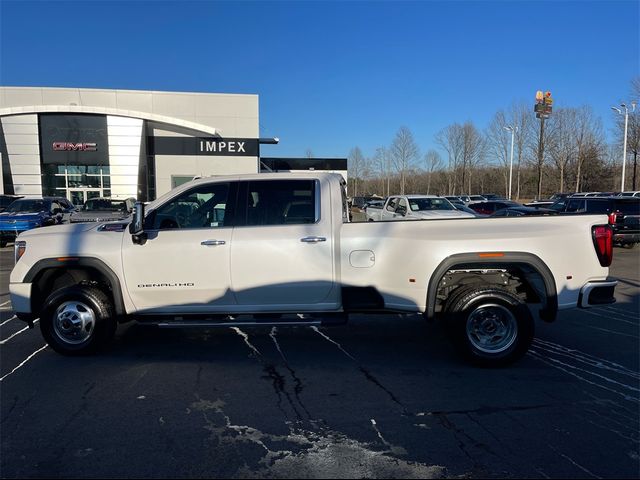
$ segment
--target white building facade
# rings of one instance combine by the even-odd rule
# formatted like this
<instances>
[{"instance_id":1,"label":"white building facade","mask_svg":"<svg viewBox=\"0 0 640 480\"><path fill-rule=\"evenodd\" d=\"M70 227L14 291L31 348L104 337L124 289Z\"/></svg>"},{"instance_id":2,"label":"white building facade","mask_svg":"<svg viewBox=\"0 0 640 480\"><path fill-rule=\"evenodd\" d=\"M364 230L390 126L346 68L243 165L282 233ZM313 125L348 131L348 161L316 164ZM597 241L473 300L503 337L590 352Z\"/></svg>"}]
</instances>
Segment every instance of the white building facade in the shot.
<instances>
[{"instance_id":1,"label":"white building facade","mask_svg":"<svg viewBox=\"0 0 640 480\"><path fill-rule=\"evenodd\" d=\"M0 87L0 193L28 196L65 196L78 205L93 197L136 198L143 201L152 200L178 185L198 176L256 173L260 171L259 136L259 107L257 95L221 94L69 88Z\"/></svg>"}]
</instances>

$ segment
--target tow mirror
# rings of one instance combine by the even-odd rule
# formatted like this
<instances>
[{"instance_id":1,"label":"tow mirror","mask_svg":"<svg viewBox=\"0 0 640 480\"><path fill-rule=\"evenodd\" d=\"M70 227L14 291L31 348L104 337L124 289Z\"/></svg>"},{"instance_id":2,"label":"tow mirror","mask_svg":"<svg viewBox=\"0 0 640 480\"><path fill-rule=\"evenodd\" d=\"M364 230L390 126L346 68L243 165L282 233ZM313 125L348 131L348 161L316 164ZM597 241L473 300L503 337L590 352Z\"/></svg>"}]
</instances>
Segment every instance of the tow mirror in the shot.
<instances>
[{"instance_id":1,"label":"tow mirror","mask_svg":"<svg viewBox=\"0 0 640 480\"><path fill-rule=\"evenodd\" d=\"M136 202L133 209L133 217L132 221L129 226L129 231L132 236L133 242L137 244L143 244L146 239L144 233L144 204L141 202Z\"/></svg>"}]
</instances>

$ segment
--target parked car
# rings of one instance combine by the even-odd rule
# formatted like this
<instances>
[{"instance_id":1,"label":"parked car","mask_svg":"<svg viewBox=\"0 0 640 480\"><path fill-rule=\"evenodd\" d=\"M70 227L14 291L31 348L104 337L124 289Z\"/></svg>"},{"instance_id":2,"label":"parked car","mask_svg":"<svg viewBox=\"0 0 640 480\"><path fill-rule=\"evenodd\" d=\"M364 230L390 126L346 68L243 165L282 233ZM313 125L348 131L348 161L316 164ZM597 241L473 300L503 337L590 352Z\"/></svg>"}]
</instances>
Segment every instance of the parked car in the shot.
<instances>
[{"instance_id":1,"label":"parked car","mask_svg":"<svg viewBox=\"0 0 640 480\"><path fill-rule=\"evenodd\" d=\"M495 194L484 194L483 192L482 196L487 200L489 201L504 200L508 200L503 196Z\"/></svg>"},{"instance_id":2,"label":"parked car","mask_svg":"<svg viewBox=\"0 0 640 480\"><path fill-rule=\"evenodd\" d=\"M18 234L24 231L45 226L63 223L76 208L66 198L60 197L44 197L42 198L23 198L16 200L9 205L5 211L0 213L0 247L5 247L8 241L13 241Z\"/></svg>"},{"instance_id":3,"label":"parked car","mask_svg":"<svg viewBox=\"0 0 640 480\"><path fill-rule=\"evenodd\" d=\"M0 212L1 212L5 211L8 206L14 201L18 199L22 198L22 196L10 195L3 194L1 195L0 196Z\"/></svg>"},{"instance_id":4,"label":"parked car","mask_svg":"<svg viewBox=\"0 0 640 480\"><path fill-rule=\"evenodd\" d=\"M365 213L367 221L375 221L376 218L380 218L381 211L385 204L385 200L372 200L367 202L364 208Z\"/></svg>"},{"instance_id":5,"label":"parked car","mask_svg":"<svg viewBox=\"0 0 640 480\"><path fill-rule=\"evenodd\" d=\"M87 200L82 208L70 216L70 223L99 222L115 221L127 218L132 212L135 202L135 198L128 198L124 200L119 199L105 198L100 197Z\"/></svg>"},{"instance_id":6,"label":"parked car","mask_svg":"<svg viewBox=\"0 0 640 480\"><path fill-rule=\"evenodd\" d=\"M465 202L459 197L455 196L446 196L442 197L445 198L455 206L458 205L465 206Z\"/></svg>"},{"instance_id":7,"label":"parked car","mask_svg":"<svg viewBox=\"0 0 640 480\"><path fill-rule=\"evenodd\" d=\"M373 196L355 196L351 198L349 203L350 207L350 220L360 221L363 220L365 213L365 207L369 201L381 199L381 197Z\"/></svg>"},{"instance_id":8,"label":"parked car","mask_svg":"<svg viewBox=\"0 0 640 480\"><path fill-rule=\"evenodd\" d=\"M614 303L616 282L608 277L612 259L611 228L601 216L535 217L525 222L505 217L499 221L480 221L464 218L423 222L349 223L342 176L338 173L307 172L262 174L206 178L183 184L148 205L137 203L131 220L97 226L70 224L21 233L16 243L16 262L9 280L10 299L17 318L34 325L35 318L48 345L57 352L68 355L84 355L101 350L113 337L118 323L132 320L167 328L283 325L279 314L291 315L291 326L347 322L349 313L418 313L447 323L445 329L460 352L473 362L486 366L503 366L524 357L533 342L536 316L552 323L559 310ZM175 206L187 199L195 199L199 206L185 217ZM226 210L223 223L210 221L223 204ZM272 321L247 317L255 314L271 314Z\"/></svg>"},{"instance_id":9,"label":"parked car","mask_svg":"<svg viewBox=\"0 0 640 480\"><path fill-rule=\"evenodd\" d=\"M525 206L517 206L511 207L503 208L494 212L494 213L489 216L494 217L503 217L507 216L509 217L532 216L557 215L558 213L557 211L545 208L540 208Z\"/></svg>"},{"instance_id":10,"label":"parked car","mask_svg":"<svg viewBox=\"0 0 640 480\"><path fill-rule=\"evenodd\" d=\"M624 191L626 192L622 192L618 193L618 196L623 197L635 197L640 198L640 191Z\"/></svg>"},{"instance_id":11,"label":"parked car","mask_svg":"<svg viewBox=\"0 0 640 480\"><path fill-rule=\"evenodd\" d=\"M609 219L609 223L613 229L613 240L615 244L628 247L635 247L640 241L640 198L634 197L629 198L623 197L570 197L559 211L566 214L597 214L608 215Z\"/></svg>"},{"instance_id":12,"label":"parked car","mask_svg":"<svg viewBox=\"0 0 640 480\"><path fill-rule=\"evenodd\" d=\"M461 200L467 205L471 202L471 200L470 196L465 194L461 194L461 195L456 196Z\"/></svg>"},{"instance_id":13,"label":"parked car","mask_svg":"<svg viewBox=\"0 0 640 480\"><path fill-rule=\"evenodd\" d=\"M470 203L477 202L484 202L488 199L481 195L471 195L470 197L469 195Z\"/></svg>"},{"instance_id":14,"label":"parked car","mask_svg":"<svg viewBox=\"0 0 640 480\"><path fill-rule=\"evenodd\" d=\"M452 218L472 218L475 216L458 210L445 198L431 195L400 195L389 197L380 211L380 216L371 215L371 220L376 221L411 220L422 220Z\"/></svg>"},{"instance_id":15,"label":"parked car","mask_svg":"<svg viewBox=\"0 0 640 480\"><path fill-rule=\"evenodd\" d=\"M468 207L479 213L486 215L490 215L498 210L511 207L517 207L522 205L518 203L513 201L505 200L500 201L490 201L471 203Z\"/></svg>"},{"instance_id":16,"label":"parked car","mask_svg":"<svg viewBox=\"0 0 640 480\"><path fill-rule=\"evenodd\" d=\"M486 217L486 215L479 213L465 205L453 204L452 202L452 204L456 210L470 214L474 216L475 217Z\"/></svg>"}]
</instances>

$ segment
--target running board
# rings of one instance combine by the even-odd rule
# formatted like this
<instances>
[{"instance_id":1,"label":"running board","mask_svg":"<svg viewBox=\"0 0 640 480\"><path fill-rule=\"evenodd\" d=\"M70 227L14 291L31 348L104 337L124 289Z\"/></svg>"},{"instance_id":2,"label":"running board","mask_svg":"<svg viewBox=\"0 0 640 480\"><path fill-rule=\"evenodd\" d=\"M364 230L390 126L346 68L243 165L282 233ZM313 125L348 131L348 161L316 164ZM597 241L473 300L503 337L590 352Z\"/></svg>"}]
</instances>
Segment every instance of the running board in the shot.
<instances>
[{"instance_id":1,"label":"running board","mask_svg":"<svg viewBox=\"0 0 640 480\"><path fill-rule=\"evenodd\" d=\"M225 321L221 322L191 321L177 321L153 323L149 322L147 323L155 325L161 328L190 328L194 327L205 328L210 328L249 327L263 327L286 326L319 326L324 323L320 320L311 320L307 321Z\"/></svg>"}]
</instances>

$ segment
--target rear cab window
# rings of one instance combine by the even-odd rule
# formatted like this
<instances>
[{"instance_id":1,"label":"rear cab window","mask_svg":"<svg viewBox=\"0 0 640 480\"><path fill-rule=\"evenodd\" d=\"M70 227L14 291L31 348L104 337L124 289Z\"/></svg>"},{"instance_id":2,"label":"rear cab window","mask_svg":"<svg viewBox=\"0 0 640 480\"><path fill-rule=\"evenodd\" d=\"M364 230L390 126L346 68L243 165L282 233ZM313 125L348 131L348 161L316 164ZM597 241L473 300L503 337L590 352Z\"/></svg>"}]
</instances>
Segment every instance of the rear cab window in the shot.
<instances>
[{"instance_id":1,"label":"rear cab window","mask_svg":"<svg viewBox=\"0 0 640 480\"><path fill-rule=\"evenodd\" d=\"M319 201L319 186L317 180L272 180L243 182L243 188L241 188L238 213L239 213L238 226L265 226L314 224L320 220Z\"/></svg>"}]
</instances>

